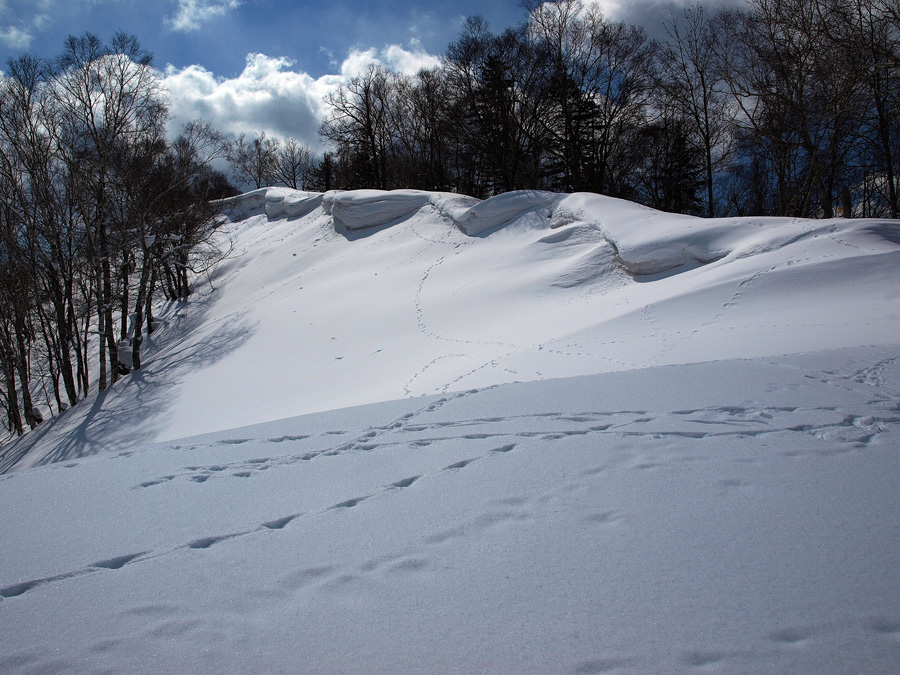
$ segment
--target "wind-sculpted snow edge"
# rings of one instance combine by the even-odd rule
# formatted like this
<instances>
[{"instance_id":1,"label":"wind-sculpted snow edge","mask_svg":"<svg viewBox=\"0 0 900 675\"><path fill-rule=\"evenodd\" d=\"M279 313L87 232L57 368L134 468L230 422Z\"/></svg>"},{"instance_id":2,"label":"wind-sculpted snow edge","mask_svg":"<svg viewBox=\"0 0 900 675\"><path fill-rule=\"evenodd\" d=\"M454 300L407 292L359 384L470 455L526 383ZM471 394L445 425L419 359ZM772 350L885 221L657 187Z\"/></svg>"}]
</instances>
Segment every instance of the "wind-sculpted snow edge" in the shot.
<instances>
[{"instance_id":1,"label":"wind-sculpted snow edge","mask_svg":"<svg viewBox=\"0 0 900 675\"><path fill-rule=\"evenodd\" d=\"M264 208L269 220L310 216L317 208L332 218L335 229L355 232L402 222L425 208L433 209L448 225L471 237L485 237L508 227L538 227L552 230L584 226L599 232L615 252L615 262L627 273L634 276L653 276L683 267L687 269L727 259L736 259L773 251L808 237L831 236L841 231L861 229L858 224L866 221L841 219L815 220L792 218L735 217L713 219L667 213L620 199L592 193L563 194L536 190L524 190L505 193L481 200L463 194L414 190L355 190L318 193L279 188L262 188L228 200L241 206L243 211Z\"/></svg>"}]
</instances>

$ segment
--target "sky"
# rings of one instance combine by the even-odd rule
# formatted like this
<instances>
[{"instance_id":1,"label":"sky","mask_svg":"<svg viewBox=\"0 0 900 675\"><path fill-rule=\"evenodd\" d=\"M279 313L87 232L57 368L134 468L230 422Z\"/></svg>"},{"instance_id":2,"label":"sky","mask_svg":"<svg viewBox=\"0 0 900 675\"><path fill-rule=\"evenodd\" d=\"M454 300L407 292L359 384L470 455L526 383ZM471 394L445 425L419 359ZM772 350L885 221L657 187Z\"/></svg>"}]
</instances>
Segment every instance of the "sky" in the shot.
<instances>
[{"instance_id":1,"label":"sky","mask_svg":"<svg viewBox=\"0 0 900 675\"><path fill-rule=\"evenodd\" d=\"M441 54L457 36L465 18L480 13L497 33L521 22L526 14L519 0L460 0L450 3L374 0L323 2L271 0L0 0L0 64L25 52L50 59L59 53L67 36L90 32L107 41L117 30L132 34L154 55L154 65L163 72L174 116L173 130L192 119L203 118L225 132L253 134L262 131L274 136L294 136L317 151L323 150L317 133L324 111L323 96L375 61L404 73L436 65ZM661 35L662 21L676 8L690 0L601 0L607 16L646 26L650 35Z\"/></svg>"}]
</instances>

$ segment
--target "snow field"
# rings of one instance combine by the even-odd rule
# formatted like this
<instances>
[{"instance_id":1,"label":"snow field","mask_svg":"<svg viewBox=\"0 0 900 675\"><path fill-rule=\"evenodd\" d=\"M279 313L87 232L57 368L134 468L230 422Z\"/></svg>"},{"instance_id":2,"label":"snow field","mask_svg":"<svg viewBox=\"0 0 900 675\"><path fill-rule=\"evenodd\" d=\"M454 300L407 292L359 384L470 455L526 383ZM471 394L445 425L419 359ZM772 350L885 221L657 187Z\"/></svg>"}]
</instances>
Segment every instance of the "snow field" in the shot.
<instances>
[{"instance_id":1,"label":"snow field","mask_svg":"<svg viewBox=\"0 0 900 675\"><path fill-rule=\"evenodd\" d=\"M86 672L113 671L376 672L746 672L892 672L900 647L897 565L900 555L896 489L900 369L891 349L820 352L815 359L785 358L678 366L486 388L325 413L90 458L7 476L2 484L5 541L37 542L6 563L0 605L4 621L4 670Z\"/></svg>"},{"instance_id":2,"label":"snow field","mask_svg":"<svg viewBox=\"0 0 900 675\"><path fill-rule=\"evenodd\" d=\"M0 454L0 672L519 673L894 673L900 658L900 491L900 388L898 263L900 228L891 221L708 220L671 215L601 196L515 193L486 201L411 191L313 194L266 189L238 198L221 235L235 250L187 304L160 308L161 328L149 342L147 366L26 436Z\"/></svg>"}]
</instances>

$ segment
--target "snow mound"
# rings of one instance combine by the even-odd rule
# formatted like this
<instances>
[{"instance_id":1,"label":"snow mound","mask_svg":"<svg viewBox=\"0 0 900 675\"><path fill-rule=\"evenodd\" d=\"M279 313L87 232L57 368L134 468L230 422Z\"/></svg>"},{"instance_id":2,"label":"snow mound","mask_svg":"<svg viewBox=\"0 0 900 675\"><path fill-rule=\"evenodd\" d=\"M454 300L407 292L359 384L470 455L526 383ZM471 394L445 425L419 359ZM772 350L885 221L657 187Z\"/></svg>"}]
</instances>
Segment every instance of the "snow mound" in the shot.
<instances>
[{"instance_id":1,"label":"snow mound","mask_svg":"<svg viewBox=\"0 0 900 675\"><path fill-rule=\"evenodd\" d=\"M598 228L582 224L573 224L561 228L536 240L539 244L543 244L551 249L551 255L560 256L564 261L556 279L550 283L554 286L564 288L574 288L610 279L622 279L616 249ZM567 251L570 255L559 255Z\"/></svg>"},{"instance_id":2,"label":"snow mound","mask_svg":"<svg viewBox=\"0 0 900 675\"><path fill-rule=\"evenodd\" d=\"M323 195L319 193L312 193L286 189L270 188L265 192L265 207L266 215L271 219L286 217L296 218L304 216L320 206L323 201Z\"/></svg>"},{"instance_id":3,"label":"snow mound","mask_svg":"<svg viewBox=\"0 0 900 675\"><path fill-rule=\"evenodd\" d=\"M539 209L546 209L545 217L549 219L554 205L561 201L563 197L557 194L537 191L516 191L496 196L473 206L455 218L455 224L466 234L470 236L480 235L507 224Z\"/></svg>"},{"instance_id":4,"label":"snow mound","mask_svg":"<svg viewBox=\"0 0 900 675\"><path fill-rule=\"evenodd\" d=\"M410 215L430 203L431 193L415 190L397 190L388 192L380 190L356 190L345 192L332 191L326 194L323 201L323 210L334 218L335 224L354 230L370 228L386 224Z\"/></svg>"}]
</instances>

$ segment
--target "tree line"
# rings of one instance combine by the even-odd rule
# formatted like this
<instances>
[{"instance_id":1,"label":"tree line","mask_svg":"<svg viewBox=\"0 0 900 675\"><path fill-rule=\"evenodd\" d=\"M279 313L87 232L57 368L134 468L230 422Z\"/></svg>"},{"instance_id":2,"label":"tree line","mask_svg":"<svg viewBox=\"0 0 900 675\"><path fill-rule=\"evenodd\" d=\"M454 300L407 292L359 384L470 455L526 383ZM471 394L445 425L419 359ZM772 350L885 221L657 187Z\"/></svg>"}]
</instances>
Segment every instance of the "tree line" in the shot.
<instances>
[{"instance_id":1,"label":"tree line","mask_svg":"<svg viewBox=\"0 0 900 675\"><path fill-rule=\"evenodd\" d=\"M518 188L597 192L633 200L664 210L705 215L771 215L831 217L836 214L897 217L900 164L900 9L895 0L751 0L745 8L708 11L698 3L665 22L667 39L653 42L642 28L608 19L597 6L572 0L531 4L523 23L496 35L480 17L468 18L439 67L409 76L375 65L331 94L321 135L331 146L326 174L332 187L414 188L453 191L484 197Z\"/></svg>"},{"instance_id":2,"label":"tree line","mask_svg":"<svg viewBox=\"0 0 900 675\"><path fill-rule=\"evenodd\" d=\"M0 381L0 405L7 430L18 435L42 422L42 414L32 397L38 394L51 410L64 410L89 393L94 366L100 391L128 372L141 367L143 340L154 328L153 305L159 297L178 300L190 294L189 273L203 269L220 255L208 241L219 208L214 200L235 193L226 176L209 164L225 150L223 135L201 122L188 123L176 138L167 137L168 107L150 57L132 36L117 33L107 44L92 34L69 38L57 59L43 60L26 55L10 61L0 83Z\"/></svg>"}]
</instances>

